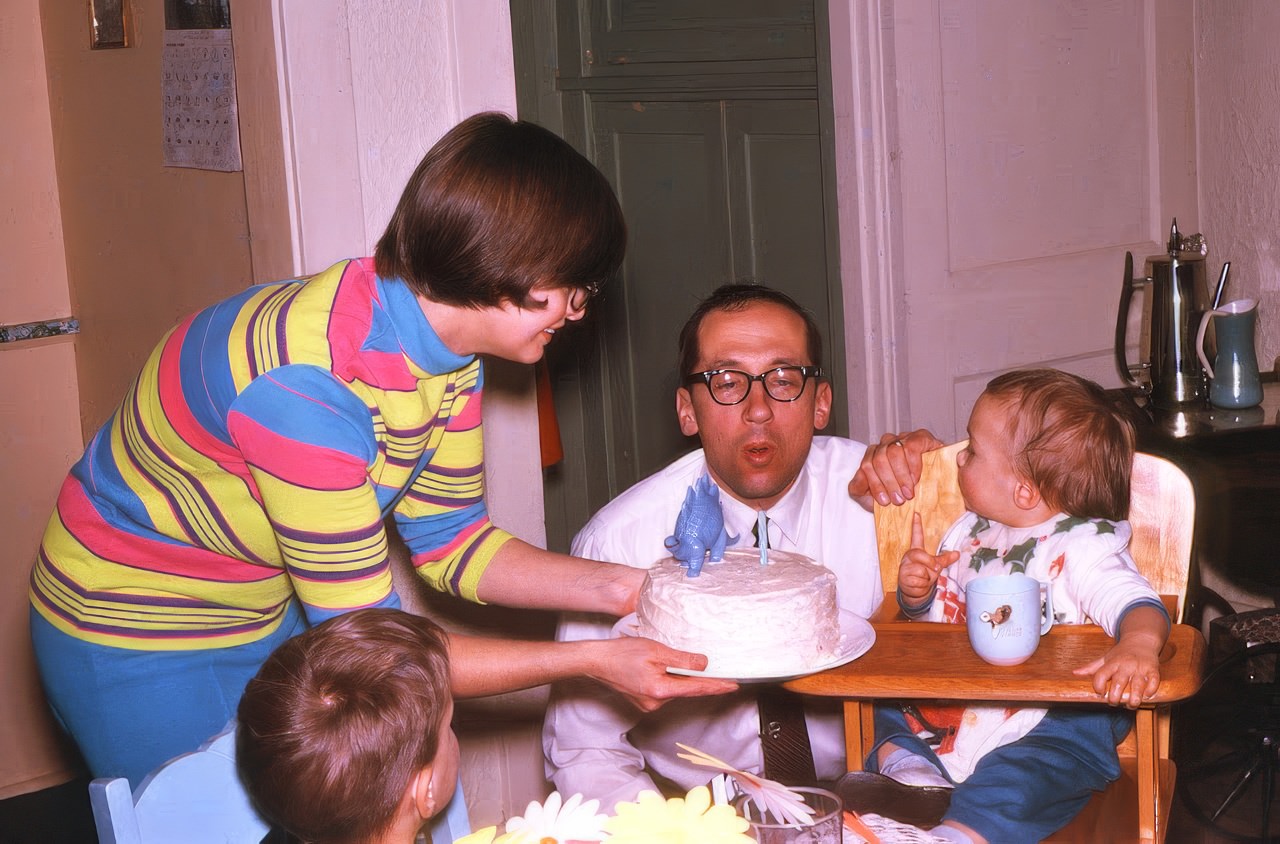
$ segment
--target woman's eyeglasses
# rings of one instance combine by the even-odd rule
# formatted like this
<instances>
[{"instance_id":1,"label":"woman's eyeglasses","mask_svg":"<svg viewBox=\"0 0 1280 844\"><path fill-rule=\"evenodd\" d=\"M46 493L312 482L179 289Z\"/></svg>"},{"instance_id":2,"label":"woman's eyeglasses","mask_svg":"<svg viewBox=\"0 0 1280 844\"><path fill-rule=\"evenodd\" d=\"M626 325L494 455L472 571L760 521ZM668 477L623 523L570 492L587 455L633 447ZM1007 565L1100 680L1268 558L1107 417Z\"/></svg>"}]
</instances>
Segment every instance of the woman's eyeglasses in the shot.
<instances>
[{"instance_id":1,"label":"woman's eyeglasses","mask_svg":"<svg viewBox=\"0 0 1280 844\"><path fill-rule=\"evenodd\" d=\"M575 311L584 311L591 300L599 294L601 287L600 282L592 282L580 287L575 287L571 289L569 301L569 307Z\"/></svg>"}]
</instances>

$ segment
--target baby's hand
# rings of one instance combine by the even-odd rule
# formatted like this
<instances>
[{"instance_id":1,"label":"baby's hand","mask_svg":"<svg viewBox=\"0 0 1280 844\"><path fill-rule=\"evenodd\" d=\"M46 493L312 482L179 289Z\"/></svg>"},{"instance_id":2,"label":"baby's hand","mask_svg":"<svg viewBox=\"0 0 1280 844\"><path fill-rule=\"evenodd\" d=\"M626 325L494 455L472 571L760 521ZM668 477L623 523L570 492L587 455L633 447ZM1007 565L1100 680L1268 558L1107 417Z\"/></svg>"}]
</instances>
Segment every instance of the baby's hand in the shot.
<instances>
[{"instance_id":1,"label":"baby's hand","mask_svg":"<svg viewBox=\"0 0 1280 844\"><path fill-rule=\"evenodd\" d=\"M1139 605L1125 612L1120 626L1118 641L1102 658L1075 670L1076 675L1092 674L1095 691L1113 705L1125 705L1132 709L1138 708L1143 700L1151 697L1156 693L1159 683L1159 654L1167 638L1169 626L1168 616L1161 610L1149 605Z\"/></svg>"},{"instance_id":2,"label":"baby's hand","mask_svg":"<svg viewBox=\"0 0 1280 844\"><path fill-rule=\"evenodd\" d=\"M1076 675L1092 674L1094 690L1112 705L1124 705L1131 709L1137 709L1143 700L1152 697L1158 689L1160 679L1158 649L1152 647L1150 642L1133 637L1123 637L1103 657L1074 671Z\"/></svg>"},{"instance_id":3,"label":"baby's hand","mask_svg":"<svg viewBox=\"0 0 1280 844\"><path fill-rule=\"evenodd\" d=\"M911 545L901 561L898 576L898 587L904 599L910 604L921 604L932 594L940 572L960 557L957 551L949 551L935 556L924 549L923 525L919 513L913 513Z\"/></svg>"}]
</instances>

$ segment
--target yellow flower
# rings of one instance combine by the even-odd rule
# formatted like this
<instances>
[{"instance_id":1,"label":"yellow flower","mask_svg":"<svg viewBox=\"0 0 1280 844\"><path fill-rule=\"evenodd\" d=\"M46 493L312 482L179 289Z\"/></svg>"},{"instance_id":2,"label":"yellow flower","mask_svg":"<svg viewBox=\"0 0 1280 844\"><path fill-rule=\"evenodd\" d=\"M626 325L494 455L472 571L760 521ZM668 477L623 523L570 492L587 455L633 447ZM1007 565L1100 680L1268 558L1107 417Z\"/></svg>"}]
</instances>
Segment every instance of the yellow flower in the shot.
<instances>
[{"instance_id":1,"label":"yellow flower","mask_svg":"<svg viewBox=\"0 0 1280 844\"><path fill-rule=\"evenodd\" d=\"M538 839L533 838L528 834L522 831L501 834L497 834L497 827L490 826L454 840L453 844L539 844Z\"/></svg>"},{"instance_id":2,"label":"yellow flower","mask_svg":"<svg viewBox=\"0 0 1280 844\"><path fill-rule=\"evenodd\" d=\"M665 800L653 791L642 791L635 802L619 803L615 808L616 815L602 824L610 836L607 840L613 844L653 844L658 841L667 844L754 844L754 839L747 835L748 825L729 805L711 805L710 790L703 785L690 790L686 797Z\"/></svg>"}]
</instances>

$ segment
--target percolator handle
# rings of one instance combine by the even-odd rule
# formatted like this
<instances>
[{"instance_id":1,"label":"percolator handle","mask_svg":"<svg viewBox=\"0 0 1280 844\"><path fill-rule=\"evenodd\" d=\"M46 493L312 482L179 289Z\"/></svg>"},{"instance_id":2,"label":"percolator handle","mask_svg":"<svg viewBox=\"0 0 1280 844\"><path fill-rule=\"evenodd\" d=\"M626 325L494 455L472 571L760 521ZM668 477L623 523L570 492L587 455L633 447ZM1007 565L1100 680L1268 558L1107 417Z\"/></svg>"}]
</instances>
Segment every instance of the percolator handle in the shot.
<instances>
[{"instance_id":1,"label":"percolator handle","mask_svg":"<svg viewBox=\"0 0 1280 844\"><path fill-rule=\"evenodd\" d=\"M1124 270L1115 334L1115 355L1116 365L1120 376L1128 386L1144 389L1144 385L1134 377L1128 363L1126 354L1127 320L1134 290L1147 280L1145 279L1134 279L1133 274L1133 257L1131 252L1126 251Z\"/></svg>"}]
</instances>

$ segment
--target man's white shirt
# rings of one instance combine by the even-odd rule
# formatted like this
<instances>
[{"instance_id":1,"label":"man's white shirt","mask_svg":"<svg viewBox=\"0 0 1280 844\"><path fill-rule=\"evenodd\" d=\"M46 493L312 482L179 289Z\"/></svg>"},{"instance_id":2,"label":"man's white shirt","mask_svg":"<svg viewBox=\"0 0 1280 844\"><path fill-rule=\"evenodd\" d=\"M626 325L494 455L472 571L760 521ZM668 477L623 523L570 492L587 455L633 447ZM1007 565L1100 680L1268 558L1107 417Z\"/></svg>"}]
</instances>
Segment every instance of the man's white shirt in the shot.
<instances>
[{"instance_id":1,"label":"man's white shirt","mask_svg":"<svg viewBox=\"0 0 1280 844\"><path fill-rule=\"evenodd\" d=\"M561 793L600 799L604 811L646 789L656 789L650 771L684 789L707 783L711 772L677 758L677 741L702 750L740 769L759 774L763 764L754 686L747 684L731 695L675 700L647 715L600 685L586 680L556 685L542 732L547 774ZM801 553L826 565L837 575L839 607L861 616L870 617L883 599L873 519L846 491L866 448L863 444L836 437L815 437L805 464L790 491L768 512L769 547ZM663 542L673 529L688 487L707 471L703 450L697 450L630 488L599 511L573 540L573 555L645 568L670 555ZM818 778L835 779L846 771L842 717L837 700L807 699L806 713ZM731 546L750 546L759 513L721 490L721 502ZM610 638L615 619L583 614L565 614L556 635L562 641Z\"/></svg>"}]
</instances>

